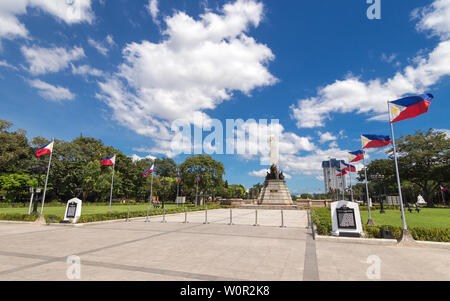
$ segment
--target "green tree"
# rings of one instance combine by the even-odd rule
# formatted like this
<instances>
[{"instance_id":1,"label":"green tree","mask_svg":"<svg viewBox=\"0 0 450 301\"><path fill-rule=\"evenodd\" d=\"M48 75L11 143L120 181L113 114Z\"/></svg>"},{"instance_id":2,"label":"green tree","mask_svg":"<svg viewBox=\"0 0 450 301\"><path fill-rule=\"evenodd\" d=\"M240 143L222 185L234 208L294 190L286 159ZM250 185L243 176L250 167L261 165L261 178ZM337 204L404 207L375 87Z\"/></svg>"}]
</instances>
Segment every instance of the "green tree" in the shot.
<instances>
[{"instance_id":1,"label":"green tree","mask_svg":"<svg viewBox=\"0 0 450 301\"><path fill-rule=\"evenodd\" d=\"M28 140L26 137L26 132L23 130L19 130L12 132L7 132L13 125L13 123L0 119L0 174L5 173L12 173L23 172L25 168L29 165L32 158L32 151L28 144Z\"/></svg>"},{"instance_id":2,"label":"green tree","mask_svg":"<svg viewBox=\"0 0 450 301\"><path fill-rule=\"evenodd\" d=\"M210 193L218 189L223 186L223 180L222 178L225 172L223 164L215 160L208 155L189 156L180 166L180 171L182 178L182 189L188 194L192 194L192 190L194 189L194 196L197 183L197 176L200 176L199 188L199 192L202 191Z\"/></svg>"},{"instance_id":3,"label":"green tree","mask_svg":"<svg viewBox=\"0 0 450 301\"><path fill-rule=\"evenodd\" d=\"M397 142L399 155L399 166L400 176L402 180L406 180L415 184L421 189L421 192L429 206L433 206L433 197L438 190L441 183L447 181L450 177L450 166L449 162L450 154L450 140L445 133L438 132L430 128L427 132L418 131L413 135L402 136Z\"/></svg>"}]
</instances>

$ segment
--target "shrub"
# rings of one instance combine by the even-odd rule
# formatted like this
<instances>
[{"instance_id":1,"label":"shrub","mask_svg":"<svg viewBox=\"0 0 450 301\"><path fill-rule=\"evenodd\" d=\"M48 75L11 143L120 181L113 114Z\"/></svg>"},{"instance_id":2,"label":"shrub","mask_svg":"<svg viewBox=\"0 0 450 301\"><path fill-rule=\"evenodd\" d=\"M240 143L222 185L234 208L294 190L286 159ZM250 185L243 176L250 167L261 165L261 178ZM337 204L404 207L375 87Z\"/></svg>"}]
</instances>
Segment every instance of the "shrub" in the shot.
<instances>
[{"instance_id":1,"label":"shrub","mask_svg":"<svg viewBox=\"0 0 450 301\"><path fill-rule=\"evenodd\" d=\"M408 229L415 240L425 241L446 242L450 242L450 229L438 228L415 227L411 227ZM312 208L311 210L313 222L316 226L318 234L323 235L331 235L332 228L331 217L331 213L329 208ZM382 233L381 228L383 228L391 233L396 239L400 239L402 235L402 228L400 227L389 225L368 226L363 224L363 230L368 238L382 238Z\"/></svg>"}]
</instances>

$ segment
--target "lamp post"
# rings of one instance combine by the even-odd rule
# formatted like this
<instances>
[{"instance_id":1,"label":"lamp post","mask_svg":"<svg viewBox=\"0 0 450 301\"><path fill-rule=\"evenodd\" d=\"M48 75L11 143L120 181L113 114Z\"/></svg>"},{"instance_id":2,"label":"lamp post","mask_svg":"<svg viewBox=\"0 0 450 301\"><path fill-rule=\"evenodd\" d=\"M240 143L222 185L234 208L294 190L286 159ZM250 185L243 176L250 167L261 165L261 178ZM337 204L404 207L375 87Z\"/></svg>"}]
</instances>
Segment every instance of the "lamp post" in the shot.
<instances>
[{"instance_id":1,"label":"lamp post","mask_svg":"<svg viewBox=\"0 0 450 301\"><path fill-rule=\"evenodd\" d=\"M382 183L385 177L384 175L377 173L372 175L371 174L371 179L374 180L379 186ZM383 200L379 192L380 209L380 214L384 214L385 212L383 206Z\"/></svg>"},{"instance_id":2,"label":"lamp post","mask_svg":"<svg viewBox=\"0 0 450 301\"><path fill-rule=\"evenodd\" d=\"M32 172L37 175L37 185L36 190L35 199L33 203L33 210L30 214L38 214L38 209L39 195L41 192L41 178L42 174L44 174L46 167L44 163L39 160L37 160L37 161L32 167Z\"/></svg>"},{"instance_id":3,"label":"lamp post","mask_svg":"<svg viewBox=\"0 0 450 301\"><path fill-rule=\"evenodd\" d=\"M166 191L165 192L166 187L168 184L168 180L164 179L163 180L162 178L161 183L163 186L164 187L163 190L164 193L162 195L163 200L162 201L162 209L166 208L165 207L165 203Z\"/></svg>"}]
</instances>

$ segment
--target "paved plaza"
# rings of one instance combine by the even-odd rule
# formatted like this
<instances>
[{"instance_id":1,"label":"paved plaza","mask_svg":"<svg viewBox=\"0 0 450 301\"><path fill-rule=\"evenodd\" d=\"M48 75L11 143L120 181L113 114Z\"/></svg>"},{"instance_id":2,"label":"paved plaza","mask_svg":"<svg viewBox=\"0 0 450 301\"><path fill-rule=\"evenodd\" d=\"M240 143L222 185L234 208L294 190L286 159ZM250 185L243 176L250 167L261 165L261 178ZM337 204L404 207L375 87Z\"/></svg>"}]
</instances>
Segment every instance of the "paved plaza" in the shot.
<instances>
[{"instance_id":1,"label":"paved plaza","mask_svg":"<svg viewBox=\"0 0 450 301\"><path fill-rule=\"evenodd\" d=\"M233 225L229 225L230 213L228 209L208 210L208 224L204 224L205 212L188 213L188 224L184 223L184 214L168 215L164 224L161 216L151 217L149 222L145 222L145 218L134 219L129 222L119 221L76 226L54 225L50 226L0 222L0 280L68 280L66 273L71 264L67 262L68 257L74 255L80 258L80 280L149 280L153 281L240 280L266 280L270 281L285 280L297 281L306 280L368 280L367 272L371 265L367 257L375 255L380 259L380 280L450 280L450 250L439 246L400 247L393 245L366 243L354 240L312 239L311 231L307 227L306 211L292 210L283 211L285 228L281 227L281 210L258 210L258 226L252 226L255 222L255 210L233 209Z\"/></svg>"}]
</instances>

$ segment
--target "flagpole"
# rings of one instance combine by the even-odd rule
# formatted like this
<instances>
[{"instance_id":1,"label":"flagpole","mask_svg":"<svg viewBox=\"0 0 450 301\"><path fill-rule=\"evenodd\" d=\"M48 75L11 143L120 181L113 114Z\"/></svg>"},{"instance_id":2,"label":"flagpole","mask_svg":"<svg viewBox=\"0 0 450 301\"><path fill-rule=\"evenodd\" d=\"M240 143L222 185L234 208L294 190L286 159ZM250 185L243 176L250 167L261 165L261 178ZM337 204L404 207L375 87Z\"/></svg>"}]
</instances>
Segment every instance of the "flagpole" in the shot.
<instances>
[{"instance_id":1,"label":"flagpole","mask_svg":"<svg viewBox=\"0 0 450 301\"><path fill-rule=\"evenodd\" d=\"M341 175L342 187L342 191L343 199L341 200L345 200L345 175L343 175L342 177Z\"/></svg>"},{"instance_id":2,"label":"flagpole","mask_svg":"<svg viewBox=\"0 0 450 301\"><path fill-rule=\"evenodd\" d=\"M111 186L110 197L109 208L109 212L111 212L112 200L112 196L113 190L114 178L115 168L116 162L115 162L116 157L115 156L117 155L114 155L114 160L112 176Z\"/></svg>"},{"instance_id":3,"label":"flagpole","mask_svg":"<svg viewBox=\"0 0 450 301\"><path fill-rule=\"evenodd\" d=\"M354 202L353 194L352 189L352 176L351 178L352 174L350 170L349 173L350 185L351 201L352 202ZM351 167L348 168L351 169Z\"/></svg>"},{"instance_id":4,"label":"flagpole","mask_svg":"<svg viewBox=\"0 0 450 301\"><path fill-rule=\"evenodd\" d=\"M366 195L367 200L367 204L369 216L367 223L367 225L375 225L373 221L371 216L371 212L369 194L367 176L367 170L365 161L366 153L363 147L363 160L365 177ZM361 137L362 139L362 134Z\"/></svg>"},{"instance_id":5,"label":"flagpole","mask_svg":"<svg viewBox=\"0 0 450 301\"><path fill-rule=\"evenodd\" d=\"M196 205L195 203L196 207L198 203L198 181L199 183L198 178L197 176L196 183L197 181L196 188Z\"/></svg>"},{"instance_id":6,"label":"flagpole","mask_svg":"<svg viewBox=\"0 0 450 301\"><path fill-rule=\"evenodd\" d=\"M150 204L148 205L151 205L151 203L153 200L153 193L152 191L153 187L153 183L154 171L152 170L151 185L151 189L150 193L151 191L150 198L149 202Z\"/></svg>"},{"instance_id":7,"label":"flagpole","mask_svg":"<svg viewBox=\"0 0 450 301\"><path fill-rule=\"evenodd\" d=\"M394 132L393 125L391 121L391 109L388 100L387 105L388 103L389 121L391 130L392 138L393 149L394 155L394 159L396 171L396 176L397 180L399 197L401 210L403 226L403 235L405 235L405 231L408 232L404 210L402 194L401 183L398 169L398 165L396 147Z\"/></svg>"},{"instance_id":8,"label":"flagpole","mask_svg":"<svg viewBox=\"0 0 450 301\"><path fill-rule=\"evenodd\" d=\"M45 201L47 186L48 182L49 172L51 164L52 157L54 145L53 146L52 151L51 151L49 160L47 172L45 184L44 189L42 201L41 208L41 212L40 214L42 217L43 213L44 205ZM52 143L54 143L54 139L53 138Z\"/></svg>"}]
</instances>

